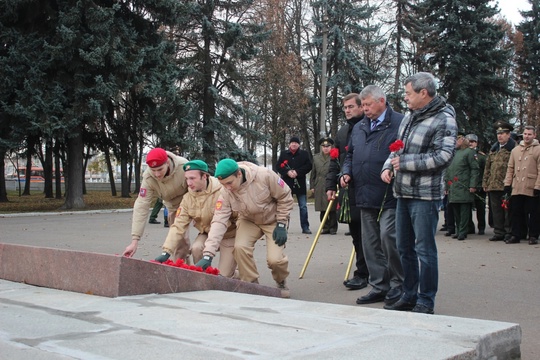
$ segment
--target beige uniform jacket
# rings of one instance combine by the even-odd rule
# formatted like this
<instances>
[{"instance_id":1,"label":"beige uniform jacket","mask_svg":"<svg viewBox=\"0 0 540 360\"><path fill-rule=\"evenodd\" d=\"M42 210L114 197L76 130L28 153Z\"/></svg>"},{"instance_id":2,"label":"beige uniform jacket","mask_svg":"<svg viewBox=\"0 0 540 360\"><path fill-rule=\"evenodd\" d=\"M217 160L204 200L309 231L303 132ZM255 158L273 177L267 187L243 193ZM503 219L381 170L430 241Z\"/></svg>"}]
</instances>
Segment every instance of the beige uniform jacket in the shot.
<instances>
[{"instance_id":1,"label":"beige uniform jacket","mask_svg":"<svg viewBox=\"0 0 540 360\"><path fill-rule=\"evenodd\" d=\"M279 222L287 224L294 204L290 189L276 172L248 162L238 162L240 169L244 171L245 175L245 181L236 192L231 192L222 187L220 196L217 202L215 211L211 226L211 230L207 241L217 241L214 239L222 239L227 229L228 221L233 211L238 213L238 219L246 219L258 225L267 225Z\"/></svg>"},{"instance_id":2,"label":"beige uniform jacket","mask_svg":"<svg viewBox=\"0 0 540 360\"><path fill-rule=\"evenodd\" d=\"M534 196L534 189L540 190L540 143L535 139L531 145L525 146L523 141L512 150L508 164L506 176L504 182L504 186L512 186L512 195L517 195Z\"/></svg>"},{"instance_id":3,"label":"beige uniform jacket","mask_svg":"<svg viewBox=\"0 0 540 360\"><path fill-rule=\"evenodd\" d=\"M176 213L175 221L170 229L163 247L164 251L173 254L175 251L170 244L178 244L188 229L191 222L193 221L194 226L199 232L208 234L210 230L210 226L214 215L215 205L220 195L220 191L222 187L219 181L213 177L209 177L208 187L203 191L198 192L190 191L184 195L183 199ZM205 248L203 254L214 257L219 248L221 239L217 239L220 241L205 242ZM236 222L235 224L236 215L233 214L229 222L224 238L234 238L236 233Z\"/></svg>"},{"instance_id":4,"label":"beige uniform jacket","mask_svg":"<svg viewBox=\"0 0 540 360\"><path fill-rule=\"evenodd\" d=\"M174 213L180 204L184 195L188 190L184 174L183 166L188 160L184 158L167 151L167 155L171 161L171 166L170 173L161 180L154 177L150 168L145 170L139 194L135 202L134 206L132 224L132 239L140 239L144 231L150 211L156 198L161 198L170 213Z\"/></svg>"}]
</instances>

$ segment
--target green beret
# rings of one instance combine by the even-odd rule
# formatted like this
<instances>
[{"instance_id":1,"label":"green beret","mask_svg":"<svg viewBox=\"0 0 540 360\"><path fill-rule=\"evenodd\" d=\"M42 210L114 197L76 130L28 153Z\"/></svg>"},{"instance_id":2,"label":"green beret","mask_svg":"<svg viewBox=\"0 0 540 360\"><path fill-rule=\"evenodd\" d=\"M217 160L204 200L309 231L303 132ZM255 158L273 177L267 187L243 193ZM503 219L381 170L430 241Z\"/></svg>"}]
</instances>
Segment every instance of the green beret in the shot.
<instances>
[{"instance_id":1,"label":"green beret","mask_svg":"<svg viewBox=\"0 0 540 360\"><path fill-rule=\"evenodd\" d=\"M231 159L224 159L220 161L219 161L216 167L215 176L217 178L220 180L224 179L234 174L239 168L237 162Z\"/></svg>"},{"instance_id":2,"label":"green beret","mask_svg":"<svg viewBox=\"0 0 540 360\"><path fill-rule=\"evenodd\" d=\"M193 160L188 162L183 165L183 169L184 171L195 170L199 170L208 173L209 171L207 163L201 160Z\"/></svg>"}]
</instances>

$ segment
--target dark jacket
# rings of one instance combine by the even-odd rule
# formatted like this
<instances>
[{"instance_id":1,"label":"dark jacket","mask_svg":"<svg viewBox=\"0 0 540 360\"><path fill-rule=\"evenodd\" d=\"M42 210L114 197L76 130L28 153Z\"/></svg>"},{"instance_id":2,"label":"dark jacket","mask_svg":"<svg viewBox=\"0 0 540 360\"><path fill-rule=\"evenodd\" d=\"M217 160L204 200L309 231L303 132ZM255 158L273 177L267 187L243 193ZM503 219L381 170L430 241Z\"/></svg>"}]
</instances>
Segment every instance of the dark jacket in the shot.
<instances>
[{"instance_id":1,"label":"dark jacket","mask_svg":"<svg viewBox=\"0 0 540 360\"><path fill-rule=\"evenodd\" d=\"M312 170L312 164L308 152L299 148L295 154L294 154L289 150L282 151L278 160L276 167L279 173L286 183L291 189L293 194L302 195L306 195L306 175ZM294 180L287 175L288 170L294 170L298 173L297 180L298 185L296 185ZM287 165L282 167L284 160L288 160Z\"/></svg>"},{"instance_id":2,"label":"dark jacket","mask_svg":"<svg viewBox=\"0 0 540 360\"><path fill-rule=\"evenodd\" d=\"M334 147L338 149L340 154L339 161L335 160L331 160L326 178L326 191L331 190L336 191L339 184L339 175L341 171L341 165L345 161L346 147L348 145L353 128L362 118L351 118L339 129L335 139ZM350 194L354 194L354 180L349 183ZM350 205L354 207L354 196L350 196ZM339 201L341 204L341 195Z\"/></svg>"},{"instance_id":3,"label":"dark jacket","mask_svg":"<svg viewBox=\"0 0 540 360\"><path fill-rule=\"evenodd\" d=\"M389 147L397 138L398 129L404 116L403 114L396 112L387 104L386 113L384 119L372 132L370 128L370 120L365 117L359 122L353 128L348 150L343 166L343 174L347 174L354 179L355 187L355 202L357 207L379 209L386 193L386 196L384 208L395 208L397 203L392 193L392 188L382 181L380 175L382 168L390 153Z\"/></svg>"}]
</instances>

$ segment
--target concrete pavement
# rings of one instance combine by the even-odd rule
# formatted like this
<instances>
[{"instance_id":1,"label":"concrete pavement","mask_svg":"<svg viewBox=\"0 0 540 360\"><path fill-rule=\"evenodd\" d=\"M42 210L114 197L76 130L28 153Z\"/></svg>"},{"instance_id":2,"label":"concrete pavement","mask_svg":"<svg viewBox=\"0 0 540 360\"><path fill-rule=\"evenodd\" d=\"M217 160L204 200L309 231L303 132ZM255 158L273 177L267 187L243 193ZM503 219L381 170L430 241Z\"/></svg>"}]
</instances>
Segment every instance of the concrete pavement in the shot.
<instances>
[{"instance_id":1,"label":"concrete pavement","mask_svg":"<svg viewBox=\"0 0 540 360\"><path fill-rule=\"evenodd\" d=\"M440 287L435 310L435 314L519 323L523 332L521 351L523 359L536 359L540 357L539 346L535 340L539 325L535 304L539 294L537 270L539 264L538 247L525 244L508 245L499 242L493 243L488 241L489 234L482 236L471 235L466 241L459 241L446 238L441 235L438 239L440 262ZM130 212L114 212L112 213L70 214L66 215L40 214L4 217L0 213L0 242L105 253L120 253L129 242ZM289 281L292 299L347 305L341 311L347 313L343 318L354 319L365 316L358 313L383 308L381 303L364 306L355 305L355 299L370 290L348 291L342 284L351 249L350 238L342 235L347 230L341 225L337 236L325 235L320 239L303 280L297 279L314 236L301 235L297 209L294 209L289 241L286 250L289 257L291 274ZM158 255L167 230L159 225L148 225L136 257L149 260ZM265 252L262 241L254 251L261 275L260 283L272 286L272 281L264 260ZM381 310L371 314L377 319L405 315L410 323L412 314L398 314ZM312 231L316 228L318 216L311 209Z\"/></svg>"}]
</instances>

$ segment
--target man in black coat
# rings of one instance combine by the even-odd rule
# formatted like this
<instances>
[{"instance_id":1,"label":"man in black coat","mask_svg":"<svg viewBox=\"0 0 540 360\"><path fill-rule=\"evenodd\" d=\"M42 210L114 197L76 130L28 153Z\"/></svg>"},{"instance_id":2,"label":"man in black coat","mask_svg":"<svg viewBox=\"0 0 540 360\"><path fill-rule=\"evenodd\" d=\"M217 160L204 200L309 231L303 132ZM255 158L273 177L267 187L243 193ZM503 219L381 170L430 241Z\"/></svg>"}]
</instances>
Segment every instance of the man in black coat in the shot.
<instances>
[{"instance_id":1,"label":"man in black coat","mask_svg":"<svg viewBox=\"0 0 540 360\"><path fill-rule=\"evenodd\" d=\"M291 189L293 195L296 195L298 202L300 213L300 218L302 233L307 234L311 234L308 217L306 189L306 175L312 170L312 163L307 151L300 149L300 139L295 136L291 137L288 150L282 151L278 160L276 168L283 179Z\"/></svg>"},{"instance_id":2,"label":"man in black coat","mask_svg":"<svg viewBox=\"0 0 540 360\"><path fill-rule=\"evenodd\" d=\"M335 159L331 160L328 173L326 179L326 188L329 201L336 198L336 191L339 185L338 180L338 176L341 171L341 166L344 162L346 152L346 148L349 142L352 130L355 124L359 122L364 116L362 109L360 96L356 93L350 93L343 98L343 108L347 122L338 131L335 141L335 148L339 149L339 160ZM351 181L348 186L350 205L351 222L349 224L349 232L353 239L352 241L356 254L356 268L354 272L353 278L344 281L344 285L351 290L355 290L365 288L368 283L369 272L365 260L362 245L360 217L360 212L355 203L354 188L354 181ZM343 189L339 187L340 195L338 200L341 204L341 196L343 193Z\"/></svg>"}]
</instances>

